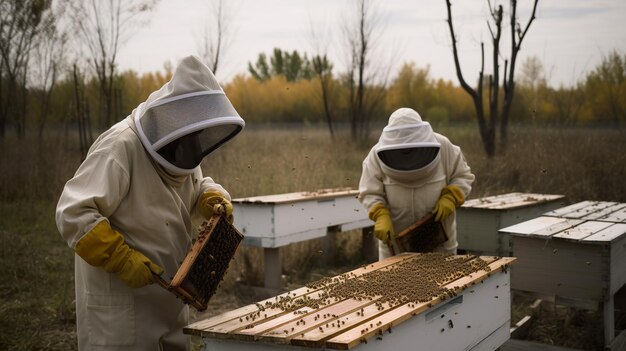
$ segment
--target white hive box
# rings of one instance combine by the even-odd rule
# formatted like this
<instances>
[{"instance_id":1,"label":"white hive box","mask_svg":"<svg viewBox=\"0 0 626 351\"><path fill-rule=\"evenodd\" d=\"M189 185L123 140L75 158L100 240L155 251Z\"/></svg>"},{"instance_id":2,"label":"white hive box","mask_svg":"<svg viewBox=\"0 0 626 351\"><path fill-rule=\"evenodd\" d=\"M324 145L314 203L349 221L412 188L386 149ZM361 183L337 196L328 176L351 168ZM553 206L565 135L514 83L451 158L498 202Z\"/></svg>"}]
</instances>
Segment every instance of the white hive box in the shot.
<instances>
[{"instance_id":1,"label":"white hive box","mask_svg":"<svg viewBox=\"0 0 626 351\"><path fill-rule=\"evenodd\" d=\"M313 192L300 192L242 198L232 200L234 208L234 225L244 236L243 244L249 246L262 247L264 251L264 287L272 291L280 290L281 284L282 266L280 248L290 244L327 236L325 251L325 258L331 257L334 246L334 233L373 226L373 222L368 218L366 211L357 199L358 191L350 188L340 188L338 189L324 189ZM364 233L364 252L377 252L373 247L376 243L372 235Z\"/></svg>"},{"instance_id":2,"label":"white hive box","mask_svg":"<svg viewBox=\"0 0 626 351\"><path fill-rule=\"evenodd\" d=\"M244 245L274 248L283 246L293 243L325 236L329 227L339 226L341 231L355 229L373 225L365 210L356 197L359 191L351 189L326 189L313 192L301 192L233 199L235 225L245 236Z\"/></svg>"},{"instance_id":3,"label":"white hive box","mask_svg":"<svg viewBox=\"0 0 626 351\"><path fill-rule=\"evenodd\" d=\"M607 349L622 350L626 347L626 332L615 337L614 320L614 294L626 284L626 221L625 204L586 201L549 212L543 216L512 226L501 229L501 233L511 235L512 247L518 260L512 270L512 289L525 291L553 300L559 304L592 309L602 307L604 311L605 345Z\"/></svg>"},{"instance_id":4,"label":"white hive box","mask_svg":"<svg viewBox=\"0 0 626 351\"><path fill-rule=\"evenodd\" d=\"M448 298L435 297L424 303L401 303L393 306L388 304L376 305L376 299L345 298L320 307L301 307L296 310L285 310L277 308L262 308L268 303L279 300L288 296L293 299L308 297L315 298L323 294L323 289L305 287L192 324L184 329L185 333L202 337L206 350L295 350L334 349L378 350L494 350L508 340L510 327L510 281L507 267L515 258L455 256L468 262L472 260L483 260L489 270L479 269L470 274L442 281L441 285L457 291L456 295ZM346 274L356 280L373 271L389 269L408 260L419 258L421 254L404 253L357 269ZM422 272L415 270L414 275L419 277ZM404 279L399 284L407 284Z\"/></svg>"},{"instance_id":5,"label":"white hive box","mask_svg":"<svg viewBox=\"0 0 626 351\"><path fill-rule=\"evenodd\" d=\"M560 195L525 193L515 193L485 197L466 201L456 212L458 248L467 252L484 255L498 255L505 256L512 255L508 235L499 235L498 230L502 228L534 218L545 212L561 207L564 196Z\"/></svg>"}]
</instances>

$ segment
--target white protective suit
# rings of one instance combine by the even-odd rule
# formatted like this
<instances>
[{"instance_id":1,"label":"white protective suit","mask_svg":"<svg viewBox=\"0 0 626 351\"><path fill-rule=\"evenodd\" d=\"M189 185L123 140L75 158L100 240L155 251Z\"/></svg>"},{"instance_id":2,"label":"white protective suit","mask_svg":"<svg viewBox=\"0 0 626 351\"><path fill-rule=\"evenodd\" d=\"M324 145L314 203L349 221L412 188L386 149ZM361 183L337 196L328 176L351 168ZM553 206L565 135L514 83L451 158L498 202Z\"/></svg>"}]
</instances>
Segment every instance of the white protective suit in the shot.
<instances>
[{"instance_id":1,"label":"white protective suit","mask_svg":"<svg viewBox=\"0 0 626 351\"><path fill-rule=\"evenodd\" d=\"M396 235L433 210L444 187L448 185L454 185L460 188L466 199L470 192L474 177L459 147L453 144L444 136L434 132L429 124L423 121L417 112L408 108L401 108L392 113L386 126L383 131L377 144L372 147L362 164L363 168L359 186L359 199L368 211L379 202L389 209L394 231ZM439 147L439 152L431 163L419 169L413 170L400 170L391 168L381 161L378 152L387 150L420 147ZM449 239L434 251L455 253L457 248L455 215L454 213L442 222ZM391 255L387 245L379 241L379 258L383 259ZM399 253L400 249L394 244L395 253Z\"/></svg>"},{"instance_id":2,"label":"white protective suit","mask_svg":"<svg viewBox=\"0 0 626 351\"><path fill-rule=\"evenodd\" d=\"M95 141L73 178L67 182L57 206L56 218L59 231L68 244L72 248L101 221L109 221L111 227L122 234L127 244L164 269L163 277L168 281L173 277L192 244L192 237L196 227L203 220L197 206L199 195L208 190L218 191L230 200L229 194L209 177L204 177L199 166L189 170L179 169L156 155L155 141L161 137L172 139L188 132L212 126L232 124L237 132L243 127L243 121L232 107L210 71L193 56L181 61L170 81L154 93L127 118L113 126ZM189 338L182 334L182 328L188 324L188 308L172 294L155 284L133 289L126 285L113 274L87 263L79 256L75 254L75 280L78 345L80 350L188 350ZM156 131L163 129L160 137Z\"/></svg>"}]
</instances>

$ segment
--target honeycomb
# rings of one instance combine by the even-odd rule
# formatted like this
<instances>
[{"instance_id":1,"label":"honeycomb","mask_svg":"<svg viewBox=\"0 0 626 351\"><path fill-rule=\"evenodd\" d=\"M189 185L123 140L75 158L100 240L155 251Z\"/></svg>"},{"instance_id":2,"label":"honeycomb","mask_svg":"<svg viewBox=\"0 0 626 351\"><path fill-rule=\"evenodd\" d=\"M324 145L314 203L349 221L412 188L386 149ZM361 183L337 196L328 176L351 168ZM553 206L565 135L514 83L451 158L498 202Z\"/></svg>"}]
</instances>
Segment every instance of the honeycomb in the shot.
<instances>
[{"instance_id":1,"label":"honeycomb","mask_svg":"<svg viewBox=\"0 0 626 351\"><path fill-rule=\"evenodd\" d=\"M449 282L481 270L490 271L488 264L483 259L473 259L477 256L453 256L440 253L425 253L414 256L399 263L369 272L359 276L350 272L334 277L327 277L306 285L311 290L319 290L319 297L315 298L309 295L299 296L288 294L276 297L275 301L268 301L263 305L256 304L260 311L269 308L276 308L286 311L292 311L305 307L317 309L342 300L353 298L360 301L368 300L372 301L376 299L375 304L379 310L383 310L385 303L391 307L411 303L415 304L428 302L436 298L445 299L456 295L456 291L444 287ZM259 316L259 312L253 312L249 317L254 319Z\"/></svg>"},{"instance_id":2,"label":"honeycomb","mask_svg":"<svg viewBox=\"0 0 626 351\"><path fill-rule=\"evenodd\" d=\"M396 243L403 251L423 253L424 252L431 252L443 243L448 240L447 236L440 222L434 221L434 216L431 214L424 217L400 233L396 238Z\"/></svg>"},{"instance_id":3,"label":"honeycomb","mask_svg":"<svg viewBox=\"0 0 626 351\"><path fill-rule=\"evenodd\" d=\"M221 216L214 216L201 226L197 238L170 285L170 289L187 303L202 311L206 309L209 301L217 289L224 276L233 257L244 236L225 219Z\"/></svg>"}]
</instances>

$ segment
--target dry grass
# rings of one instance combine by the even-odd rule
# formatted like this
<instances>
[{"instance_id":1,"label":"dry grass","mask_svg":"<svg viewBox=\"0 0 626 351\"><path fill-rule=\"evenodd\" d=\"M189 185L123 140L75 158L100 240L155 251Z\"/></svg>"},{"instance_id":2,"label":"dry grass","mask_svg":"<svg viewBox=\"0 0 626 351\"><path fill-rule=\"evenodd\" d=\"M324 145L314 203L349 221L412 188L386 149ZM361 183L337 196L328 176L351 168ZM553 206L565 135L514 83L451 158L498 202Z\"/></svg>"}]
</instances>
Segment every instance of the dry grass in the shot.
<instances>
[{"instance_id":1,"label":"dry grass","mask_svg":"<svg viewBox=\"0 0 626 351\"><path fill-rule=\"evenodd\" d=\"M59 236L54 223L54 208L65 181L71 177L80 162L80 157L74 141L55 134L40 142L28 137L22 141L8 136L0 144L0 277L0 349L30 350L35 349L74 350L73 255ZM625 131L608 129L546 130L512 128L507 153L489 160L484 157L475 126L467 127L446 127L439 130L463 149L469 163L477 177L472 197L515 191L566 194L568 203L583 200L604 200L626 202L626 135ZM337 187L357 187L361 170L361 162L369 150L352 145L344 134L332 143L326 131L313 129L261 130L248 129L233 141L205 160L202 166L205 172L227 188L233 197L240 197ZM290 245L283 251L285 283L297 285L350 268L361 263L360 236L354 233L339 235L338 253L340 265L325 267L318 252L322 246L320 240ZM262 249L244 247L238 254L226 278L209 308L210 314L231 309L249 301L249 297L237 282L259 284L261 280Z\"/></svg>"}]
</instances>

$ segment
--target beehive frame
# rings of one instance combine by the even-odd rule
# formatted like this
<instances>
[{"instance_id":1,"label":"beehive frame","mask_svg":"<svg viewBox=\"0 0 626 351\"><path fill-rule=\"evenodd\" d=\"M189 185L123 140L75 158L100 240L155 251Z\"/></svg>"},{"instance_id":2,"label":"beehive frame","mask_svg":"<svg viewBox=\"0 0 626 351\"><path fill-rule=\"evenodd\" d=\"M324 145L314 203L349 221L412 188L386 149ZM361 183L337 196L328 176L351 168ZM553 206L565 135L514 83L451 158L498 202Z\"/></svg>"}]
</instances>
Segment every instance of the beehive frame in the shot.
<instances>
[{"instance_id":1,"label":"beehive frame","mask_svg":"<svg viewBox=\"0 0 626 351\"><path fill-rule=\"evenodd\" d=\"M448 240L447 236L441 222L435 221L435 217L434 214L428 214L398 234L395 239L396 243L403 251L416 252L430 252L443 243Z\"/></svg>"},{"instance_id":2,"label":"beehive frame","mask_svg":"<svg viewBox=\"0 0 626 351\"><path fill-rule=\"evenodd\" d=\"M206 310L208 303L224 276L230 263L244 236L221 215L215 215L201 226L197 239L183 261L172 281L169 285L161 278L157 276L157 283L182 299L184 303L192 305L199 311Z\"/></svg>"}]
</instances>

